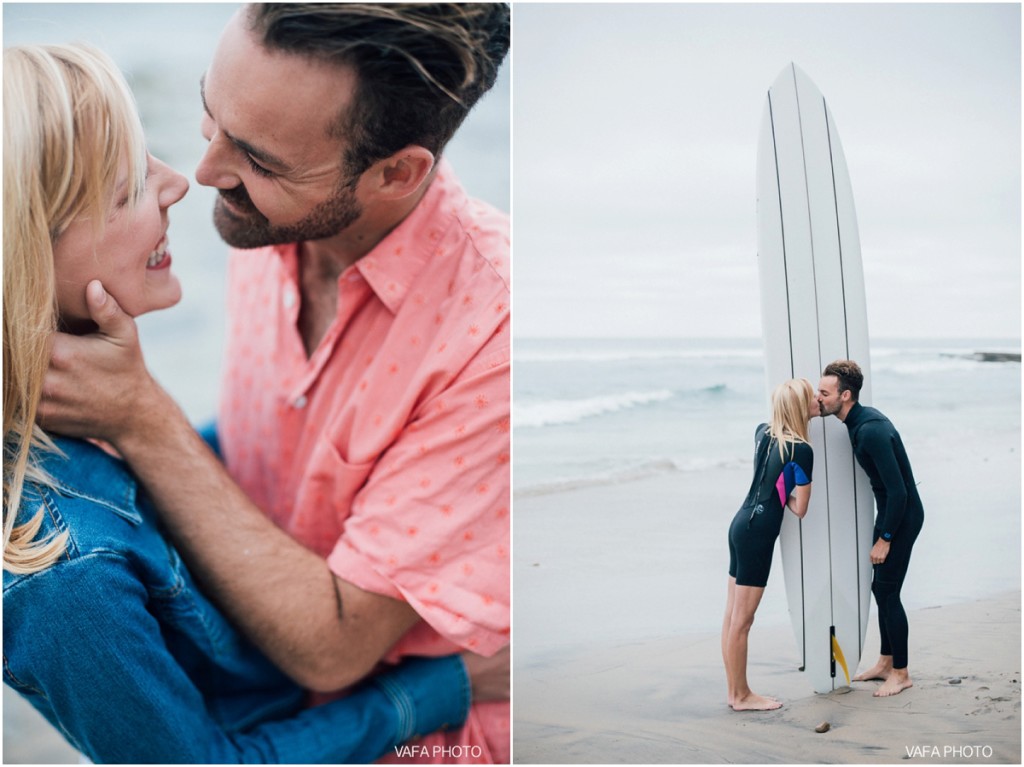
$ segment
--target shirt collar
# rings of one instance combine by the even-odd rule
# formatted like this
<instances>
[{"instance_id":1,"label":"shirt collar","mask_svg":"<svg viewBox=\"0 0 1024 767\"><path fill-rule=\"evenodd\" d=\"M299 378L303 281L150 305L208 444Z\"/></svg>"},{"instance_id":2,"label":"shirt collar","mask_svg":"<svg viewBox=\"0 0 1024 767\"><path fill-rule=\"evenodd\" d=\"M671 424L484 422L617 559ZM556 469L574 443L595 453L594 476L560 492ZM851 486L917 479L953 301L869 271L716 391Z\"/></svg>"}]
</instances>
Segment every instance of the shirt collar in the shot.
<instances>
[{"instance_id":1,"label":"shirt collar","mask_svg":"<svg viewBox=\"0 0 1024 767\"><path fill-rule=\"evenodd\" d=\"M442 253L441 245L451 226L467 203L466 195L448 162L441 159L436 175L423 197L411 213L367 254L354 265L378 297L392 313L396 313L404 301L411 286L428 260Z\"/></svg>"}]
</instances>

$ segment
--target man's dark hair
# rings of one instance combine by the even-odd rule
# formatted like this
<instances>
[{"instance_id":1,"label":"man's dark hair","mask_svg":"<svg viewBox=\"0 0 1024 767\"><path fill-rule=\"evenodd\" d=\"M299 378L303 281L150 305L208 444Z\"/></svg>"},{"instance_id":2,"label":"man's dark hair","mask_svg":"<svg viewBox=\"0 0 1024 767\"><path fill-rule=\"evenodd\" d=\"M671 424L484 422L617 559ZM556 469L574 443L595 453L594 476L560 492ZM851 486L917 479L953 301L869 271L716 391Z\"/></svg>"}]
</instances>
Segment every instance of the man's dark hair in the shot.
<instances>
[{"instance_id":1,"label":"man's dark hair","mask_svg":"<svg viewBox=\"0 0 1024 767\"><path fill-rule=\"evenodd\" d=\"M838 381L838 389L840 394L844 391L850 391L853 402L858 401L860 391L863 385L864 377L859 365L851 360L836 360L828 365L823 371L822 376L835 376Z\"/></svg>"},{"instance_id":2,"label":"man's dark hair","mask_svg":"<svg viewBox=\"0 0 1024 767\"><path fill-rule=\"evenodd\" d=\"M253 3L248 10L251 29L266 48L325 59L354 67L358 81L352 110L339 118L335 131L352 143L345 156L346 171L357 176L371 165L410 144L421 145L438 156L478 99L493 85L510 45L510 9L507 3L404 3L400 4L368 3Z\"/></svg>"}]
</instances>

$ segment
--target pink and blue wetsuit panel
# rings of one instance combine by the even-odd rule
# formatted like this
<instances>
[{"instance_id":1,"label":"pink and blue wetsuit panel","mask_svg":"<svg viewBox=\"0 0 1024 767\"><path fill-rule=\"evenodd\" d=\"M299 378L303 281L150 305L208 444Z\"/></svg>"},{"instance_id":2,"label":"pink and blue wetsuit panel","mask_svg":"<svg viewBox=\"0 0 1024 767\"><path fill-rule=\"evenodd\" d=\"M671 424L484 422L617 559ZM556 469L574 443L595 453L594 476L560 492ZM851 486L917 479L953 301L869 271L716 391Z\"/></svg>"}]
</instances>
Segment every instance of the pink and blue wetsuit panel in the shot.
<instances>
[{"instance_id":1,"label":"pink and blue wetsuit panel","mask_svg":"<svg viewBox=\"0 0 1024 767\"><path fill-rule=\"evenodd\" d=\"M811 480L800 465L795 462L791 461L785 465L776 482L776 488L779 495L780 504L785 508L787 499L792 492L795 486L800 486L809 484Z\"/></svg>"}]
</instances>

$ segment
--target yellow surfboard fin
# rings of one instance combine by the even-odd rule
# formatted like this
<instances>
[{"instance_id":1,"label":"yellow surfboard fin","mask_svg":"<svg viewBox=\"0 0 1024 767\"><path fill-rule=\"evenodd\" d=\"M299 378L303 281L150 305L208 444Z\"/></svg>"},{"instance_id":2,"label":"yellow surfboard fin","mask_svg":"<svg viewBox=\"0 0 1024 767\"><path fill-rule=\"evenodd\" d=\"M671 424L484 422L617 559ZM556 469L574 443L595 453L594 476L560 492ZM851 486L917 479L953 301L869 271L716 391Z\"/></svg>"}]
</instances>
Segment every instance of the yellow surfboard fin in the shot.
<instances>
[{"instance_id":1,"label":"yellow surfboard fin","mask_svg":"<svg viewBox=\"0 0 1024 767\"><path fill-rule=\"evenodd\" d=\"M850 677L846 661L835 635L833 634L831 638L833 655L840 665L845 673L847 686L850 686Z\"/></svg>"}]
</instances>

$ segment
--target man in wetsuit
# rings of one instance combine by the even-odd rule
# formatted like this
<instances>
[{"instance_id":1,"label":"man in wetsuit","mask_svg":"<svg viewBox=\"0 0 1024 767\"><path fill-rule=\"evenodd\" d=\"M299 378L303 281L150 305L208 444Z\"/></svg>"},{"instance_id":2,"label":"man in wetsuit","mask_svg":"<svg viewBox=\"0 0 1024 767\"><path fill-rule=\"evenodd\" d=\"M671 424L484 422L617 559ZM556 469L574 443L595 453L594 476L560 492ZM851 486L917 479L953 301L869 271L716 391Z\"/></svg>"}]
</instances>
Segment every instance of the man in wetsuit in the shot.
<instances>
[{"instance_id":1,"label":"man in wetsuit","mask_svg":"<svg viewBox=\"0 0 1024 767\"><path fill-rule=\"evenodd\" d=\"M893 696L912 686L908 670L908 621L900 597L914 543L923 525L924 513L908 457L899 434L891 422L876 409L860 405L858 401L864 375L855 361L838 360L825 367L819 386L818 401L822 417L835 414L847 427L856 459L868 476L876 499L877 511L874 533L875 543L869 555L874 568L872 588L878 609L881 649L879 661L873 668L855 677L855 681L882 679L884 684L873 694L877 697Z\"/></svg>"}]
</instances>

